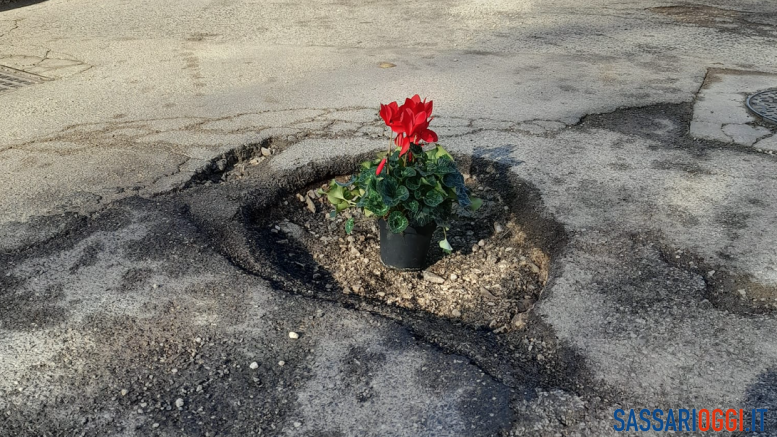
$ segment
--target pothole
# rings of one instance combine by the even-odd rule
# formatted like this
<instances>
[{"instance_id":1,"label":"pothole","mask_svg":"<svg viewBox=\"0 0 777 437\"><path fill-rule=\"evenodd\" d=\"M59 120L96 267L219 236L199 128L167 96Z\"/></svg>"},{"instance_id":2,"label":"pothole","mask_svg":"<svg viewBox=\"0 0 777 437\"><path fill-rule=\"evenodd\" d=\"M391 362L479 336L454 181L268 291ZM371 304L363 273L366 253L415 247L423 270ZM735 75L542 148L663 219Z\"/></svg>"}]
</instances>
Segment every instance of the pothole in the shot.
<instances>
[{"instance_id":1,"label":"pothole","mask_svg":"<svg viewBox=\"0 0 777 437\"><path fill-rule=\"evenodd\" d=\"M316 190L327 182L330 176L346 176L335 170L331 175L299 180L297 184L275 198L272 204L251 205L250 227L255 236L253 249L256 257L273 265L273 279L284 288L306 288L325 295L355 295L373 302L425 313L501 333L522 329L528 320L529 313L540 298L549 277L552 255L564 239L562 227L545 212L537 191L515 176L509 167L493 162L462 157L457 159L471 189L484 200L484 206L477 213L464 213L452 221L448 237L455 251L447 256L435 244L430 252L424 272L399 272L383 266L379 258L379 241L376 221L353 212L356 223L352 236L346 234L342 223L348 216L332 220L329 216L330 207L325 198L316 194ZM358 159L352 159L351 169L357 167ZM338 161L337 169L349 168Z\"/></svg>"}]
</instances>

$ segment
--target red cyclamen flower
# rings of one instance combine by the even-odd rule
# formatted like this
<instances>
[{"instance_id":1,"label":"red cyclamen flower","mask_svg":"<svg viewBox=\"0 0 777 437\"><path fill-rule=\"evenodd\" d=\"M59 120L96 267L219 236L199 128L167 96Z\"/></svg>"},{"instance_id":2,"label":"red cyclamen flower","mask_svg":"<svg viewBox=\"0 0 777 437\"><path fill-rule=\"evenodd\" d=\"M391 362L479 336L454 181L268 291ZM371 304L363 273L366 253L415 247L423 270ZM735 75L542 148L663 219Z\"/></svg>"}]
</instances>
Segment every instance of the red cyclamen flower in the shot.
<instances>
[{"instance_id":1,"label":"red cyclamen flower","mask_svg":"<svg viewBox=\"0 0 777 437\"><path fill-rule=\"evenodd\" d=\"M387 161L387 158L383 158L383 159L379 164L376 171L376 175L380 175Z\"/></svg>"},{"instance_id":2,"label":"red cyclamen flower","mask_svg":"<svg viewBox=\"0 0 777 437\"><path fill-rule=\"evenodd\" d=\"M421 141L428 142L434 142L438 140L437 134L429 129L428 130L429 123L433 118L431 115L433 108L433 101L426 102L426 100L422 101L418 95L415 95L411 98L407 98L404 104L400 106L395 102L385 105L381 104L380 115L384 122L398 135L395 139L396 145L400 147L400 155L403 155L409 151L409 147L411 143L417 144Z\"/></svg>"}]
</instances>

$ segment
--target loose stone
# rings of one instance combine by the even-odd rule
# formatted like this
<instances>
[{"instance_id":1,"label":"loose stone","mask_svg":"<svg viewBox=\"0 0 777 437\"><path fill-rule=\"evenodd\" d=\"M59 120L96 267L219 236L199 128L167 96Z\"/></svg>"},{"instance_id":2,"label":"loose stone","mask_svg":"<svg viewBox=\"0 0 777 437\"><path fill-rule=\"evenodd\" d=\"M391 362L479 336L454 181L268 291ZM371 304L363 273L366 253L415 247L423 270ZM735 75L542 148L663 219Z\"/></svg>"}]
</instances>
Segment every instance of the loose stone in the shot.
<instances>
[{"instance_id":1,"label":"loose stone","mask_svg":"<svg viewBox=\"0 0 777 437\"><path fill-rule=\"evenodd\" d=\"M299 334L295 332L292 331L291 333L290 331L288 335L290 339L297 339L299 338Z\"/></svg>"},{"instance_id":2,"label":"loose stone","mask_svg":"<svg viewBox=\"0 0 777 437\"><path fill-rule=\"evenodd\" d=\"M315 214L316 212L316 207L313 201L308 197L305 198L307 208L310 212Z\"/></svg>"},{"instance_id":3,"label":"loose stone","mask_svg":"<svg viewBox=\"0 0 777 437\"><path fill-rule=\"evenodd\" d=\"M183 407L185 403L183 399L181 398L177 398L175 402L175 406L180 409L183 408Z\"/></svg>"},{"instance_id":4,"label":"loose stone","mask_svg":"<svg viewBox=\"0 0 777 437\"><path fill-rule=\"evenodd\" d=\"M436 284L440 284L444 283L445 279L436 274L425 270L424 272L423 270L423 278L428 281Z\"/></svg>"},{"instance_id":5,"label":"loose stone","mask_svg":"<svg viewBox=\"0 0 777 437\"><path fill-rule=\"evenodd\" d=\"M251 364L250 362L249 368L253 370L257 369L259 366L257 362L252 362Z\"/></svg>"}]
</instances>

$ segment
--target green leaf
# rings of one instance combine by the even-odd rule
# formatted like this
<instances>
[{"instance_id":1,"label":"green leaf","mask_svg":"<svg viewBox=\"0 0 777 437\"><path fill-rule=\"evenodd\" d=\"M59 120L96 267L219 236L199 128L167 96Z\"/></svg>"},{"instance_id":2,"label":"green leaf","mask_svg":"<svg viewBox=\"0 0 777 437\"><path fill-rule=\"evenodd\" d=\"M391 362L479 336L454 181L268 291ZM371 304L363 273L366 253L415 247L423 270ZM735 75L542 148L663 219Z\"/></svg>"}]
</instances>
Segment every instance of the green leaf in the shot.
<instances>
[{"instance_id":1,"label":"green leaf","mask_svg":"<svg viewBox=\"0 0 777 437\"><path fill-rule=\"evenodd\" d=\"M458 204L462 207L467 207L471 206L471 201L468 194L466 187L460 186L455 187L455 191L457 195Z\"/></svg>"},{"instance_id":2,"label":"green leaf","mask_svg":"<svg viewBox=\"0 0 777 437\"><path fill-rule=\"evenodd\" d=\"M439 245L443 250L446 254L448 254L452 253L453 249L452 247L446 237L446 239L439 241Z\"/></svg>"},{"instance_id":3,"label":"green leaf","mask_svg":"<svg viewBox=\"0 0 777 437\"><path fill-rule=\"evenodd\" d=\"M425 154L423 148L419 145L412 143L410 145L410 153L411 153L416 157L423 159L423 158Z\"/></svg>"},{"instance_id":4,"label":"green leaf","mask_svg":"<svg viewBox=\"0 0 777 437\"><path fill-rule=\"evenodd\" d=\"M347 235L349 235L352 233L354 226L354 219L352 218L350 218L346 221L345 226L345 230Z\"/></svg>"},{"instance_id":5,"label":"green leaf","mask_svg":"<svg viewBox=\"0 0 777 437\"><path fill-rule=\"evenodd\" d=\"M326 194L328 199L330 203L335 204L339 203L342 200L346 200L345 193L343 187L338 185L333 185Z\"/></svg>"},{"instance_id":6,"label":"green leaf","mask_svg":"<svg viewBox=\"0 0 777 437\"><path fill-rule=\"evenodd\" d=\"M335 184L341 187L349 187L355 182L357 178L356 175L352 175L350 179L347 181L343 183L334 180L332 181L336 183Z\"/></svg>"},{"instance_id":7,"label":"green leaf","mask_svg":"<svg viewBox=\"0 0 777 437\"><path fill-rule=\"evenodd\" d=\"M425 208L421 209L416 213L411 213L411 218L415 226L421 227L433 222L434 221L433 217L430 213L430 209L427 207L423 207Z\"/></svg>"},{"instance_id":8,"label":"green leaf","mask_svg":"<svg viewBox=\"0 0 777 437\"><path fill-rule=\"evenodd\" d=\"M436 162L434 172L438 175L442 176L451 173L458 173L458 170L453 160L448 157L440 157Z\"/></svg>"},{"instance_id":9,"label":"green leaf","mask_svg":"<svg viewBox=\"0 0 777 437\"><path fill-rule=\"evenodd\" d=\"M404 205L407 210L412 212L413 213L417 213L420 207L419 203L415 200L409 200L411 201L407 201Z\"/></svg>"},{"instance_id":10,"label":"green leaf","mask_svg":"<svg viewBox=\"0 0 777 437\"><path fill-rule=\"evenodd\" d=\"M402 212L398 211L395 211L390 214L387 222L391 231L394 233L401 233L407 228L409 224L408 220Z\"/></svg>"},{"instance_id":11,"label":"green leaf","mask_svg":"<svg viewBox=\"0 0 777 437\"><path fill-rule=\"evenodd\" d=\"M428 151L427 154L428 158L435 160L441 158L446 157L452 161L453 158L440 144L436 144L434 148Z\"/></svg>"},{"instance_id":12,"label":"green leaf","mask_svg":"<svg viewBox=\"0 0 777 437\"><path fill-rule=\"evenodd\" d=\"M416 190L420 187L420 183L418 179L414 178L410 178L412 179L406 179L404 182L405 186L410 190Z\"/></svg>"},{"instance_id":13,"label":"green leaf","mask_svg":"<svg viewBox=\"0 0 777 437\"><path fill-rule=\"evenodd\" d=\"M471 197L473 198L470 198L471 203L470 207L472 211L476 211L482 206L483 200L479 198Z\"/></svg>"},{"instance_id":14,"label":"green leaf","mask_svg":"<svg viewBox=\"0 0 777 437\"><path fill-rule=\"evenodd\" d=\"M384 203L390 207L393 207L409 198L409 190L404 186L399 184L396 178L389 176L377 183L378 192L381 194Z\"/></svg>"},{"instance_id":15,"label":"green leaf","mask_svg":"<svg viewBox=\"0 0 777 437\"><path fill-rule=\"evenodd\" d=\"M464 187L464 179L461 173L455 172L457 173L450 173L446 174L443 178L443 184L448 187L452 188L457 187Z\"/></svg>"},{"instance_id":16,"label":"green leaf","mask_svg":"<svg viewBox=\"0 0 777 437\"><path fill-rule=\"evenodd\" d=\"M417 173L415 169L411 167L405 167L404 169L403 167L401 174L403 178L407 178L411 177L416 176Z\"/></svg>"},{"instance_id":17,"label":"green leaf","mask_svg":"<svg viewBox=\"0 0 777 437\"><path fill-rule=\"evenodd\" d=\"M390 207L384 203L382 197L376 193L370 197L366 203L365 208L371 211L378 216L383 216L388 213Z\"/></svg>"},{"instance_id":18,"label":"green leaf","mask_svg":"<svg viewBox=\"0 0 777 437\"><path fill-rule=\"evenodd\" d=\"M431 207L435 207L444 201L444 197L439 191L435 190L431 190L427 192L423 199L425 204Z\"/></svg>"}]
</instances>

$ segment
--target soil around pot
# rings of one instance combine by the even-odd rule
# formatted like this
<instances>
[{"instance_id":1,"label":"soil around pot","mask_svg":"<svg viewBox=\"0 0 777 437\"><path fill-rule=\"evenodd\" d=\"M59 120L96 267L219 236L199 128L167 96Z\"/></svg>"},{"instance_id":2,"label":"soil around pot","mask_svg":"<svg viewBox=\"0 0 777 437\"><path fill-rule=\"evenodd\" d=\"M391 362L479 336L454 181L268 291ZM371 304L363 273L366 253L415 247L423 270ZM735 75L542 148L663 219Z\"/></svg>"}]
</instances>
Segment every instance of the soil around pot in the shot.
<instances>
[{"instance_id":1,"label":"soil around pot","mask_svg":"<svg viewBox=\"0 0 777 437\"><path fill-rule=\"evenodd\" d=\"M353 294L394 306L426 312L440 317L458 320L472 326L487 328L499 333L523 329L528 319L528 314L539 299L548 280L551 257L547 239L537 238L537 217L525 223L526 215L536 215L531 202L525 203L526 194L515 196L516 189L503 174L492 165L486 165L476 174L465 173L465 180L472 191L484 200L483 206L478 212L462 211L453 219L447 236L455 251L446 256L436 243L443 238L441 229L436 231L424 270L420 272L404 272L386 267L380 261L379 231L375 218L365 218L359 211L349 211L334 219L330 217L331 204L316 191L329 180L318 180L301 189L286 194L273 206L258 212L253 221L257 235L258 249L273 257L278 268L321 292ZM355 225L352 235L346 235L344 221L354 217ZM560 231L557 224L546 224L558 240Z\"/></svg>"}]
</instances>

